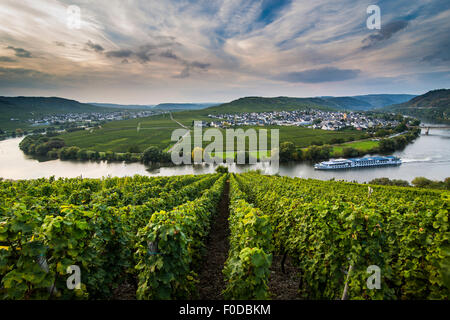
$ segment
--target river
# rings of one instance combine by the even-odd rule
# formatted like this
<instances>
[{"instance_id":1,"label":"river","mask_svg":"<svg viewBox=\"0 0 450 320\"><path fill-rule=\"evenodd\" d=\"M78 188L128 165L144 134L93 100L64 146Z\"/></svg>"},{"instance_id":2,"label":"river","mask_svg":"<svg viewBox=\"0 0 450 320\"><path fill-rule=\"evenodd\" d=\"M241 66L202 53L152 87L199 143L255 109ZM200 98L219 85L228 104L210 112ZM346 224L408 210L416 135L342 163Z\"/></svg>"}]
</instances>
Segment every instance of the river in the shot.
<instances>
[{"instance_id":1,"label":"river","mask_svg":"<svg viewBox=\"0 0 450 320\"><path fill-rule=\"evenodd\" d=\"M416 177L421 176L435 180L442 180L450 175L450 129L431 129L429 135L422 135L403 150L395 152L394 155L402 158L403 164L397 167L362 168L339 171L316 171L310 163L296 163L280 164L279 174L294 177L312 178L326 180L332 179L363 182L367 182L375 178L385 177L410 181ZM136 174L152 176L158 176L213 173L216 166L208 165L186 165L174 167L164 167L152 170L139 163L113 163L88 161L84 162L55 160L40 162L22 153L18 146L22 137L0 141L0 177L7 179L30 179L53 176L58 177L81 177L97 178L109 176L132 176ZM238 165L232 164L228 166L230 171L239 173L254 169L261 169L267 173L272 173L261 164L251 165Z\"/></svg>"}]
</instances>

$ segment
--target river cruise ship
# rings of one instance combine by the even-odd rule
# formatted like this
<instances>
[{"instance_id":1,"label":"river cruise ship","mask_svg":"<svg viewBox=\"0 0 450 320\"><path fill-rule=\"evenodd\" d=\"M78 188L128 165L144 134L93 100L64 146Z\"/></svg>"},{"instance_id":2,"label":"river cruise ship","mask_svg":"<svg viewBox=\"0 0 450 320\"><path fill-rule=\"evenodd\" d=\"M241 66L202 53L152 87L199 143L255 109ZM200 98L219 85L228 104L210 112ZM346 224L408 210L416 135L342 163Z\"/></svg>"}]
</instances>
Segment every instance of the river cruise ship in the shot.
<instances>
[{"instance_id":1,"label":"river cruise ship","mask_svg":"<svg viewBox=\"0 0 450 320\"><path fill-rule=\"evenodd\" d=\"M376 156L372 157L359 158L341 159L333 159L315 164L313 168L320 170L326 170L345 169L365 167L373 167L391 165L399 165L403 162L398 157L392 156Z\"/></svg>"}]
</instances>

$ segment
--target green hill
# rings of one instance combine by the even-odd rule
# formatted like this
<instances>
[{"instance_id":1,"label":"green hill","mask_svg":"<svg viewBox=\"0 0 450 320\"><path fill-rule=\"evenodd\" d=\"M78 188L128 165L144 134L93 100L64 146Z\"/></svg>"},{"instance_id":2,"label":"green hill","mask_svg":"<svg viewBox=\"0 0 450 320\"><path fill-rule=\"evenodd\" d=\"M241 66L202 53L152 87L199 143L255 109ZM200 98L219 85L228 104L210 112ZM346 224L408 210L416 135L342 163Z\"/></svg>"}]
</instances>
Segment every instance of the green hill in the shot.
<instances>
[{"instance_id":1,"label":"green hill","mask_svg":"<svg viewBox=\"0 0 450 320\"><path fill-rule=\"evenodd\" d=\"M205 109L210 114L225 113L254 112L263 112L281 110L287 111L296 110L301 110L309 108L324 110L340 110L365 111L374 109L397 103L401 103L409 100L415 97L414 95L398 94L374 94L372 95L351 96L335 97L331 96L302 98L286 97L273 97L269 98L261 97L245 97L213 107Z\"/></svg>"},{"instance_id":2,"label":"green hill","mask_svg":"<svg viewBox=\"0 0 450 320\"><path fill-rule=\"evenodd\" d=\"M199 110L218 105L221 103L162 103L155 106L154 109L165 110L174 110L172 111L179 110Z\"/></svg>"},{"instance_id":3,"label":"green hill","mask_svg":"<svg viewBox=\"0 0 450 320\"><path fill-rule=\"evenodd\" d=\"M105 103L93 103L91 102L87 104L102 107L119 109L136 110L149 110L155 107L154 105L128 105Z\"/></svg>"},{"instance_id":4,"label":"green hill","mask_svg":"<svg viewBox=\"0 0 450 320\"><path fill-rule=\"evenodd\" d=\"M24 129L29 127L29 123L25 120L51 114L79 113L92 112L105 112L118 111L115 109L95 106L78 102L78 101L54 97L0 97L0 128L4 130L13 130L17 128L21 128Z\"/></svg>"},{"instance_id":5,"label":"green hill","mask_svg":"<svg viewBox=\"0 0 450 320\"><path fill-rule=\"evenodd\" d=\"M208 114L232 113L249 112L258 112L281 111L301 110L309 108L312 108L324 110L333 110L336 104L332 103L320 98L302 98L280 97L267 98L261 97L244 97L231 102L222 104L218 106L208 108L203 110Z\"/></svg>"},{"instance_id":6,"label":"green hill","mask_svg":"<svg viewBox=\"0 0 450 320\"><path fill-rule=\"evenodd\" d=\"M385 111L395 112L416 117L426 121L438 123L450 123L450 89L440 89L427 92L426 94L418 96L405 103L397 104L380 109L380 110Z\"/></svg>"},{"instance_id":7,"label":"green hill","mask_svg":"<svg viewBox=\"0 0 450 320\"><path fill-rule=\"evenodd\" d=\"M386 106L394 104L402 103L408 101L416 96L415 95L401 94L373 94L369 95L348 96L340 97L319 97L324 100L330 103L332 103L334 108L342 110L363 111L367 111Z\"/></svg>"},{"instance_id":8,"label":"green hill","mask_svg":"<svg viewBox=\"0 0 450 320\"><path fill-rule=\"evenodd\" d=\"M416 95L404 94L370 94L368 95L364 95L352 96L357 100L365 102L371 105L371 108L380 108L394 104L404 103L416 97Z\"/></svg>"},{"instance_id":9,"label":"green hill","mask_svg":"<svg viewBox=\"0 0 450 320\"><path fill-rule=\"evenodd\" d=\"M343 110L369 110L373 108L373 106L369 103L362 100L360 100L354 97L328 97L324 98L321 98L328 102L332 104L335 109Z\"/></svg>"}]
</instances>

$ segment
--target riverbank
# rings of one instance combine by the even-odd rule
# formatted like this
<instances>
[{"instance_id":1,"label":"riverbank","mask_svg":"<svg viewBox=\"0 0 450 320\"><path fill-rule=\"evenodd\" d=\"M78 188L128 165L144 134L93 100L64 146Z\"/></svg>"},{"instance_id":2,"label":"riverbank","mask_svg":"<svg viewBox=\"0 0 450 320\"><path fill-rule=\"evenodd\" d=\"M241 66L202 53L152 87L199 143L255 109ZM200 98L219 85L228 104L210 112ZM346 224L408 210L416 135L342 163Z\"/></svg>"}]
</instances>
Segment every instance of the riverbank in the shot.
<instances>
[{"instance_id":1,"label":"riverbank","mask_svg":"<svg viewBox=\"0 0 450 320\"><path fill-rule=\"evenodd\" d=\"M402 150L394 151L393 155L401 158L403 163L400 167L392 167L359 169L330 172L314 170L312 161L297 162L293 161L280 163L278 173L285 176L309 178L327 180L331 179L361 182L367 182L376 178L387 177L391 179L400 179L410 182L416 177L425 177L432 180L442 180L450 170L450 130L438 129L431 131L429 135L422 134L414 142L409 144ZM41 162L23 153L19 148L20 138L0 141L0 177L7 179L32 179L44 177L80 177L99 178L109 176L125 177L137 174L152 176L163 176L213 173L217 165L186 165L167 167L153 167L137 162L132 163L111 161L79 161L55 159ZM259 169L268 174L273 174L270 167L259 163L254 165L238 165L234 164L226 165L230 172L240 173Z\"/></svg>"},{"instance_id":2,"label":"riverbank","mask_svg":"<svg viewBox=\"0 0 450 320\"><path fill-rule=\"evenodd\" d=\"M171 155L169 152L165 152L154 146L148 148L141 153L130 148L129 152L124 153L111 151L101 152L103 151L82 149L76 146L66 146L65 141L58 135L51 134L49 135L32 135L25 137L18 147L26 154L32 156L41 161L54 159L69 160L79 160L84 161L88 160L99 161L120 162L124 161L128 163L138 162L160 166L172 166ZM305 148L298 148L294 143L289 141L281 143L279 151L281 162L296 161L311 161L326 160L330 158L349 157L356 157L368 154L388 154L401 149L418 137L420 133L420 129L416 128L411 128L407 131L395 134L388 138L367 138L360 140L345 142L338 138L336 144L330 144L316 143ZM270 157L271 151L246 151L245 154L246 163L250 163L249 158L254 158L258 161L264 158ZM211 153L210 155L225 160L230 158L237 162L238 152L231 152Z\"/></svg>"}]
</instances>

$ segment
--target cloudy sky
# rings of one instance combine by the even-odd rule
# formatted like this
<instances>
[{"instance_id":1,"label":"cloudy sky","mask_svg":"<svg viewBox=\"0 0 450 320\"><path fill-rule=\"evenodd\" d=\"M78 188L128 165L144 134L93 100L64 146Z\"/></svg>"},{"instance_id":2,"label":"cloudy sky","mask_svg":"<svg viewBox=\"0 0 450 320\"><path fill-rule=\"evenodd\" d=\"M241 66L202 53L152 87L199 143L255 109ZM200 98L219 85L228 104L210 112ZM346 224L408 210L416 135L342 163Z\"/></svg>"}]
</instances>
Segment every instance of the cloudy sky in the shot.
<instances>
[{"instance_id":1,"label":"cloudy sky","mask_svg":"<svg viewBox=\"0 0 450 320\"><path fill-rule=\"evenodd\" d=\"M420 94L432 89L450 87L450 0L385 0L381 1L329 0L171 0L63 0L0 0L0 95L59 96L86 102L98 102L152 104L163 102L223 102L245 96L291 96L350 95L374 93L407 93ZM366 12L368 5L378 5L381 10L381 30L369 30L365 22L370 15ZM78 29L73 11L68 9L73 4L80 9L80 23Z\"/></svg>"}]
</instances>

